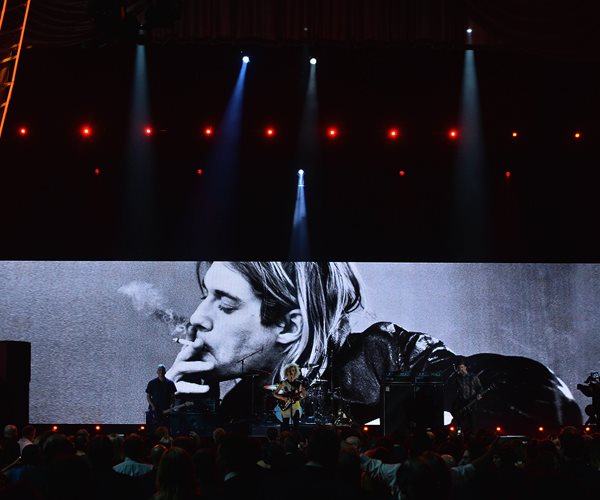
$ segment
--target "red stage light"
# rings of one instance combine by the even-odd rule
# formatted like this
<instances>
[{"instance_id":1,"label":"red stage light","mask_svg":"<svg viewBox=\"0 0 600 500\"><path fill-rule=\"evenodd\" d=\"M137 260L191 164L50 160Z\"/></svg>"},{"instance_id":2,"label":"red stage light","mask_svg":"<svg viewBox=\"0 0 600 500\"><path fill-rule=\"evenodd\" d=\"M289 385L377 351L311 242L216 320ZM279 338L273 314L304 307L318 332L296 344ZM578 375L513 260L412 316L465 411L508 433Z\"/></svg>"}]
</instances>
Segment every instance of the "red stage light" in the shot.
<instances>
[{"instance_id":1,"label":"red stage light","mask_svg":"<svg viewBox=\"0 0 600 500\"><path fill-rule=\"evenodd\" d=\"M392 128L388 130L388 138L394 140L398 138L400 134L399 130L396 128Z\"/></svg>"},{"instance_id":2,"label":"red stage light","mask_svg":"<svg viewBox=\"0 0 600 500\"><path fill-rule=\"evenodd\" d=\"M400 170L399 173L399 175L402 176L400 177L405 176L406 172L404 170Z\"/></svg>"},{"instance_id":3,"label":"red stage light","mask_svg":"<svg viewBox=\"0 0 600 500\"><path fill-rule=\"evenodd\" d=\"M140 425L140 430L145 430L145 426L143 424L141 427Z\"/></svg>"},{"instance_id":4,"label":"red stage light","mask_svg":"<svg viewBox=\"0 0 600 500\"><path fill-rule=\"evenodd\" d=\"M501 431L502 433L502 428L499 426L496 427L496 432L500 433Z\"/></svg>"},{"instance_id":5,"label":"red stage light","mask_svg":"<svg viewBox=\"0 0 600 500\"><path fill-rule=\"evenodd\" d=\"M329 138L333 138L337 137L338 133L338 129L334 127L331 127L327 129L327 134Z\"/></svg>"},{"instance_id":6,"label":"red stage light","mask_svg":"<svg viewBox=\"0 0 600 500\"><path fill-rule=\"evenodd\" d=\"M458 138L458 131L455 129L451 129L448 133L449 138L454 139Z\"/></svg>"},{"instance_id":7,"label":"red stage light","mask_svg":"<svg viewBox=\"0 0 600 500\"><path fill-rule=\"evenodd\" d=\"M208 137L212 136L214 132L212 127L208 126L209 127L205 127L203 132L206 137Z\"/></svg>"},{"instance_id":8,"label":"red stage light","mask_svg":"<svg viewBox=\"0 0 600 500\"><path fill-rule=\"evenodd\" d=\"M509 179L511 177L511 173L510 171L506 171L505 174L506 179Z\"/></svg>"},{"instance_id":9,"label":"red stage light","mask_svg":"<svg viewBox=\"0 0 600 500\"><path fill-rule=\"evenodd\" d=\"M100 425L96 425L95 428L96 431L100 431L101 430L101 426Z\"/></svg>"},{"instance_id":10,"label":"red stage light","mask_svg":"<svg viewBox=\"0 0 600 500\"><path fill-rule=\"evenodd\" d=\"M453 432L457 429L453 426L450 426L449 429L452 433Z\"/></svg>"},{"instance_id":11,"label":"red stage light","mask_svg":"<svg viewBox=\"0 0 600 500\"><path fill-rule=\"evenodd\" d=\"M265 135L268 137L273 137L275 134L275 129L271 127L270 127L265 130Z\"/></svg>"},{"instance_id":12,"label":"red stage light","mask_svg":"<svg viewBox=\"0 0 600 500\"><path fill-rule=\"evenodd\" d=\"M52 425L52 431L54 432L58 431L58 426L54 425L53 427Z\"/></svg>"},{"instance_id":13,"label":"red stage light","mask_svg":"<svg viewBox=\"0 0 600 500\"><path fill-rule=\"evenodd\" d=\"M151 136L153 133L153 129L150 127L145 127L144 130L144 134L147 136Z\"/></svg>"},{"instance_id":14,"label":"red stage light","mask_svg":"<svg viewBox=\"0 0 600 500\"><path fill-rule=\"evenodd\" d=\"M198 177L199 176L203 175L203 169L197 169L196 174L197 172Z\"/></svg>"},{"instance_id":15,"label":"red stage light","mask_svg":"<svg viewBox=\"0 0 600 500\"><path fill-rule=\"evenodd\" d=\"M539 426L538 429L539 432L543 432L544 431L544 427L543 426Z\"/></svg>"},{"instance_id":16,"label":"red stage light","mask_svg":"<svg viewBox=\"0 0 600 500\"><path fill-rule=\"evenodd\" d=\"M368 426L363 426L363 430L364 432L368 432L369 428Z\"/></svg>"},{"instance_id":17,"label":"red stage light","mask_svg":"<svg viewBox=\"0 0 600 500\"><path fill-rule=\"evenodd\" d=\"M99 168L97 168L94 170L94 174L96 175L100 175L101 171Z\"/></svg>"},{"instance_id":18,"label":"red stage light","mask_svg":"<svg viewBox=\"0 0 600 500\"><path fill-rule=\"evenodd\" d=\"M585 432L590 432L591 428L588 426L585 427Z\"/></svg>"},{"instance_id":19,"label":"red stage light","mask_svg":"<svg viewBox=\"0 0 600 500\"><path fill-rule=\"evenodd\" d=\"M86 125L81 128L81 134L83 137L87 137L91 136L92 132L92 131L91 127Z\"/></svg>"},{"instance_id":20,"label":"red stage light","mask_svg":"<svg viewBox=\"0 0 600 500\"><path fill-rule=\"evenodd\" d=\"M512 137L514 138L518 137L518 132L514 131L512 133Z\"/></svg>"},{"instance_id":21,"label":"red stage light","mask_svg":"<svg viewBox=\"0 0 600 500\"><path fill-rule=\"evenodd\" d=\"M575 132L574 134L574 138L576 139L580 139L581 137L581 132Z\"/></svg>"},{"instance_id":22,"label":"red stage light","mask_svg":"<svg viewBox=\"0 0 600 500\"><path fill-rule=\"evenodd\" d=\"M28 131L27 128L23 127L22 127L20 128L19 129L19 133L22 137L23 136L27 135Z\"/></svg>"}]
</instances>

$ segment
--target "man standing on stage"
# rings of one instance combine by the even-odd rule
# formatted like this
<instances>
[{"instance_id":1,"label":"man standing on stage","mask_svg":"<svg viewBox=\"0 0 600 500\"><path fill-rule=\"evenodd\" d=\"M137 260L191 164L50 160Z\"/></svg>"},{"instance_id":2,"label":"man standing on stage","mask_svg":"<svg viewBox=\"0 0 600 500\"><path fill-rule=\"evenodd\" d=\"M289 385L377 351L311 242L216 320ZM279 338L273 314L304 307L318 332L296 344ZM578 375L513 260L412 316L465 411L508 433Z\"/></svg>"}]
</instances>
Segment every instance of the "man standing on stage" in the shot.
<instances>
[{"instance_id":1,"label":"man standing on stage","mask_svg":"<svg viewBox=\"0 0 600 500\"><path fill-rule=\"evenodd\" d=\"M175 394L177 390L175 384L170 380L165 377L166 369L164 365L160 364L157 369L157 377L152 380L147 384L146 393L146 397L149 404L149 411L152 417L150 422L154 427L162 425L168 425L168 416L164 412L174 404L175 398Z\"/></svg>"},{"instance_id":2,"label":"man standing on stage","mask_svg":"<svg viewBox=\"0 0 600 500\"><path fill-rule=\"evenodd\" d=\"M290 418L293 422L294 429L298 427L300 418L301 400L308 394L301 380L297 380L300 374L300 367L293 363L285 367L284 373L286 378L279 383L273 394L275 398L279 400L279 405L281 409L282 417L281 431L289 430Z\"/></svg>"},{"instance_id":3,"label":"man standing on stage","mask_svg":"<svg viewBox=\"0 0 600 500\"><path fill-rule=\"evenodd\" d=\"M468 372L468 368L465 359L460 359L456 367L456 373L453 382L455 390L455 397L452 408L452 414L458 426L464 431L470 431L475 429L475 412L476 401L481 400L482 385L477 375Z\"/></svg>"}]
</instances>

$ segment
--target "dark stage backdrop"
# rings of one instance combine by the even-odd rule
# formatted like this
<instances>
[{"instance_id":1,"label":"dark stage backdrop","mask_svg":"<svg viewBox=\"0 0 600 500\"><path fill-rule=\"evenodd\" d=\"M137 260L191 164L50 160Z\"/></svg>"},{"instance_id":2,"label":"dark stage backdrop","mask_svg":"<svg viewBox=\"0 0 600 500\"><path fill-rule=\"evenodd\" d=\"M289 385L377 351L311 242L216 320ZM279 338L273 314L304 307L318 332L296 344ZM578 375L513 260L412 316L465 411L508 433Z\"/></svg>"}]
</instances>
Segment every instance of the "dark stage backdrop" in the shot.
<instances>
[{"instance_id":1,"label":"dark stage backdrop","mask_svg":"<svg viewBox=\"0 0 600 500\"><path fill-rule=\"evenodd\" d=\"M190 262L10 262L0 262L0 339L29 341L32 345L32 367L30 420L34 423L134 423L143 421L146 404L144 390L160 362L170 366L180 348L170 342L170 326L149 313L155 306L185 316L191 315L201 298L195 276L195 264ZM409 330L424 332L443 340L452 351L466 355L481 352L526 356L544 363L562 378L582 408L588 402L575 388L591 371L600 369L600 344L597 340L600 318L597 306L600 299L600 265L572 264L446 264L358 263L358 267L368 290L368 309L354 316L353 331L360 331L376 321L392 321ZM131 302L131 291L146 304Z\"/></svg>"}]
</instances>

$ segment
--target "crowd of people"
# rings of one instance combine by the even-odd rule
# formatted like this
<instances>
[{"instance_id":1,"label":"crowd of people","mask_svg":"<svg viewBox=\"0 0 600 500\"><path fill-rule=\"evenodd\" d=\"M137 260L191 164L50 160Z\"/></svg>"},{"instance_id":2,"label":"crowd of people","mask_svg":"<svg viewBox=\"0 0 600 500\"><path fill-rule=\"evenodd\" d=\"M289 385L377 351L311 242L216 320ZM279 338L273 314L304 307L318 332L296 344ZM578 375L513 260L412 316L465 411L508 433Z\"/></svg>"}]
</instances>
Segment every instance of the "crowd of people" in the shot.
<instances>
[{"instance_id":1,"label":"crowd of people","mask_svg":"<svg viewBox=\"0 0 600 500\"><path fill-rule=\"evenodd\" d=\"M83 428L70 436L50 431L37 435L34 426L24 426L20 434L15 426L5 426L0 446L0 498L15 499L177 499L248 498L273 499L337 498L352 499L446 499L567 498L596 499L600 488L600 433L585 433L574 427L565 427L555 436L529 438L525 436L498 436L482 430L465 435L444 430L436 432L426 430L382 436L371 435L359 427L320 426L305 432L285 431L269 428L264 438L249 437L217 428L209 438L192 433L172 437L166 427L159 427L153 434L91 434Z\"/></svg>"}]
</instances>

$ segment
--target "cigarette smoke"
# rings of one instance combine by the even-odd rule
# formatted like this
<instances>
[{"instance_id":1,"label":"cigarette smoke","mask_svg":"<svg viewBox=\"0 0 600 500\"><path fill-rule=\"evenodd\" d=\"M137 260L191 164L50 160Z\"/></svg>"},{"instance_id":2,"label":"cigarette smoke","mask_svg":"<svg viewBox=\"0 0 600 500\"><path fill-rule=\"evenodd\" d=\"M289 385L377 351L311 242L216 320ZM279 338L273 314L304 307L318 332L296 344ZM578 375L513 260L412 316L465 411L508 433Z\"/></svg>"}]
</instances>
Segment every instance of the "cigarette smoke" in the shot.
<instances>
[{"instance_id":1,"label":"cigarette smoke","mask_svg":"<svg viewBox=\"0 0 600 500\"><path fill-rule=\"evenodd\" d=\"M117 291L122 294L131 299L132 304L137 311L145 314L159 321L168 325L172 328L172 335L174 335L182 330L184 331L188 321L187 317L176 314L172 309L167 307L167 300L159 289L153 284L141 281L134 281L120 287Z\"/></svg>"},{"instance_id":2,"label":"cigarette smoke","mask_svg":"<svg viewBox=\"0 0 600 500\"><path fill-rule=\"evenodd\" d=\"M160 291L153 284L141 281L134 281L126 285L121 286L118 290L118 292L130 298L135 309L140 312L146 312L151 315L156 309L163 309L166 303L166 300Z\"/></svg>"}]
</instances>

